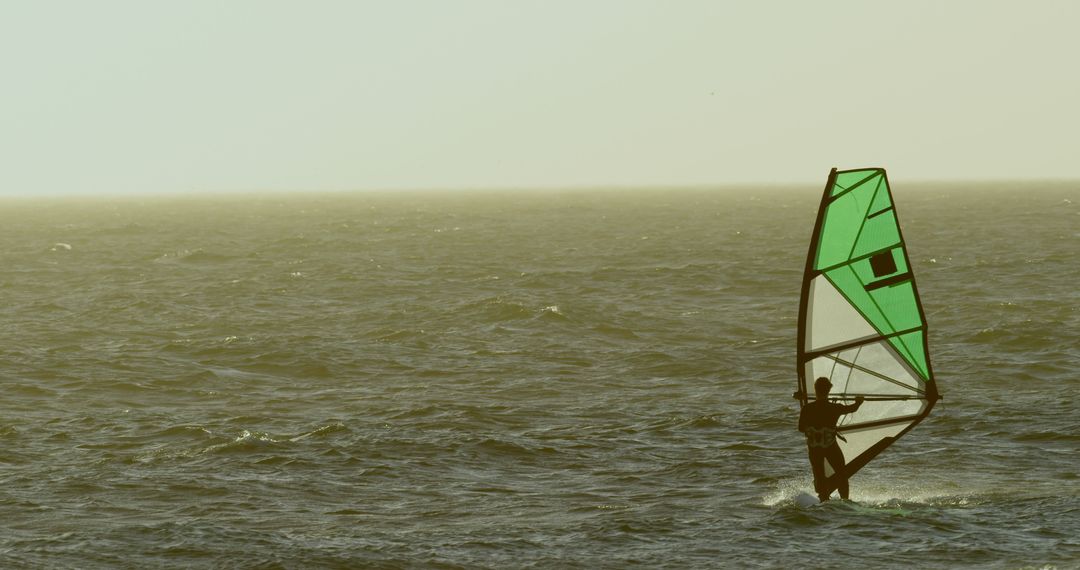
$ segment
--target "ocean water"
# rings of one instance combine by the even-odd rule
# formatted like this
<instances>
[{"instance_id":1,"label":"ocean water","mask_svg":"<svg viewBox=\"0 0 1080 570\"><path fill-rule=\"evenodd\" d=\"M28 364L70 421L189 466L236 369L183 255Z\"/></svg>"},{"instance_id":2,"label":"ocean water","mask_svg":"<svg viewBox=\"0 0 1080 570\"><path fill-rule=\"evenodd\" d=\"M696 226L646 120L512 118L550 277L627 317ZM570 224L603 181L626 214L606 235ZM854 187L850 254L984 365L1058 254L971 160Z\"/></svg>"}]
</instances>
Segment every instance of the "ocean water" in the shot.
<instances>
[{"instance_id":1,"label":"ocean water","mask_svg":"<svg viewBox=\"0 0 1080 570\"><path fill-rule=\"evenodd\" d=\"M930 324L931 355L944 397L931 416L851 480L854 503L799 507L794 497L813 488L796 418L794 352L799 284L821 187L236 196L216 198L4 199L0 205L0 568L1080 568L1080 292L1080 184L903 185L894 183L894 194Z\"/></svg>"}]
</instances>

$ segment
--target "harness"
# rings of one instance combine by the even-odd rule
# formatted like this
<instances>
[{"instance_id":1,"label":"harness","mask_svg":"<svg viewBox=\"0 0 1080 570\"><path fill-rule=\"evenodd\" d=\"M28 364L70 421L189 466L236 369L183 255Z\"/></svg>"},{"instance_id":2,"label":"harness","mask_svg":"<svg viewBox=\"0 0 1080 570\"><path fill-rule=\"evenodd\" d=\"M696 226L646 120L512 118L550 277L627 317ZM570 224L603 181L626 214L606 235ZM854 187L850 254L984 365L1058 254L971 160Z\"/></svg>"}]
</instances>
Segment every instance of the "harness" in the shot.
<instances>
[{"instance_id":1,"label":"harness","mask_svg":"<svg viewBox=\"0 0 1080 570\"><path fill-rule=\"evenodd\" d=\"M847 440L841 435L837 431L836 427L806 427L805 432L809 448L827 448L836 444L836 440L839 439L846 442Z\"/></svg>"}]
</instances>

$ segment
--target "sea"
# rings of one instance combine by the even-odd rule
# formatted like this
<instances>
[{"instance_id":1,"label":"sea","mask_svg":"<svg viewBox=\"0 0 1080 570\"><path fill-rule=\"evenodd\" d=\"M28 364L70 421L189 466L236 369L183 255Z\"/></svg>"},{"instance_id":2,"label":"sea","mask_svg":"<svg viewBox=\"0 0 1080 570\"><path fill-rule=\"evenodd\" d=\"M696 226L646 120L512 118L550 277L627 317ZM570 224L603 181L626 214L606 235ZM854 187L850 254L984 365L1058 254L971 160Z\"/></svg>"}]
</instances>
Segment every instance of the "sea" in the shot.
<instances>
[{"instance_id":1,"label":"sea","mask_svg":"<svg viewBox=\"0 0 1080 570\"><path fill-rule=\"evenodd\" d=\"M796 499L813 489L804 441L797 429L795 346L800 284L822 186L326 193L0 199L0 568L502 569L507 568L907 568L1080 569L1080 182L893 184L894 197L930 328L930 354L943 398L929 417L851 479L851 500L807 506Z\"/></svg>"}]
</instances>

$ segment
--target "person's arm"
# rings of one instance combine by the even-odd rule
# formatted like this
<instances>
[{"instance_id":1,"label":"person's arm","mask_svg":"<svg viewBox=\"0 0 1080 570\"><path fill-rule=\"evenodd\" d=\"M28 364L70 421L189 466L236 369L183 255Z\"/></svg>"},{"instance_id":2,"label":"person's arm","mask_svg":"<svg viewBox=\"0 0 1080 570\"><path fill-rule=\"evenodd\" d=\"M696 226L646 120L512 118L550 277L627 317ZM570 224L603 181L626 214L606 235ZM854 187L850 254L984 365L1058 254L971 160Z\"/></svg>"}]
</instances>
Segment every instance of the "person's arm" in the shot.
<instances>
[{"instance_id":1,"label":"person's arm","mask_svg":"<svg viewBox=\"0 0 1080 570\"><path fill-rule=\"evenodd\" d=\"M805 433L806 427L805 423L806 421L806 417L807 407L804 405L800 413L798 425L798 431Z\"/></svg>"},{"instance_id":2,"label":"person's arm","mask_svg":"<svg viewBox=\"0 0 1080 570\"><path fill-rule=\"evenodd\" d=\"M856 396L854 404L843 406L843 413L846 414L854 412L860 408L864 401L863 396Z\"/></svg>"}]
</instances>

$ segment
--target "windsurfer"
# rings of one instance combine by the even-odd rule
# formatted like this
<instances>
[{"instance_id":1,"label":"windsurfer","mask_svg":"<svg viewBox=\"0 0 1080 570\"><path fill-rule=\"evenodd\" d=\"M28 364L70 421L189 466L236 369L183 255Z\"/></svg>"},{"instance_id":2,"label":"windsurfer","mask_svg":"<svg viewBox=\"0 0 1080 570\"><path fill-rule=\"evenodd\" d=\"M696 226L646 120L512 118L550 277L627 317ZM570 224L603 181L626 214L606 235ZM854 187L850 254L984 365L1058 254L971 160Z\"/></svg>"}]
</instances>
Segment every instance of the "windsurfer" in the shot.
<instances>
[{"instance_id":1,"label":"windsurfer","mask_svg":"<svg viewBox=\"0 0 1080 570\"><path fill-rule=\"evenodd\" d=\"M856 411L863 404L863 397L857 396L854 404L844 405L827 401L832 385L826 377L820 377L815 382L814 387L816 399L802 407L798 425L798 429L806 435L809 457L814 477L815 488L821 501L827 501L831 490L827 487L824 465L825 460L829 461L837 478L836 487L842 499L848 500L849 490L847 475L844 470L845 458L836 440L838 436L836 425L840 416Z\"/></svg>"}]
</instances>

